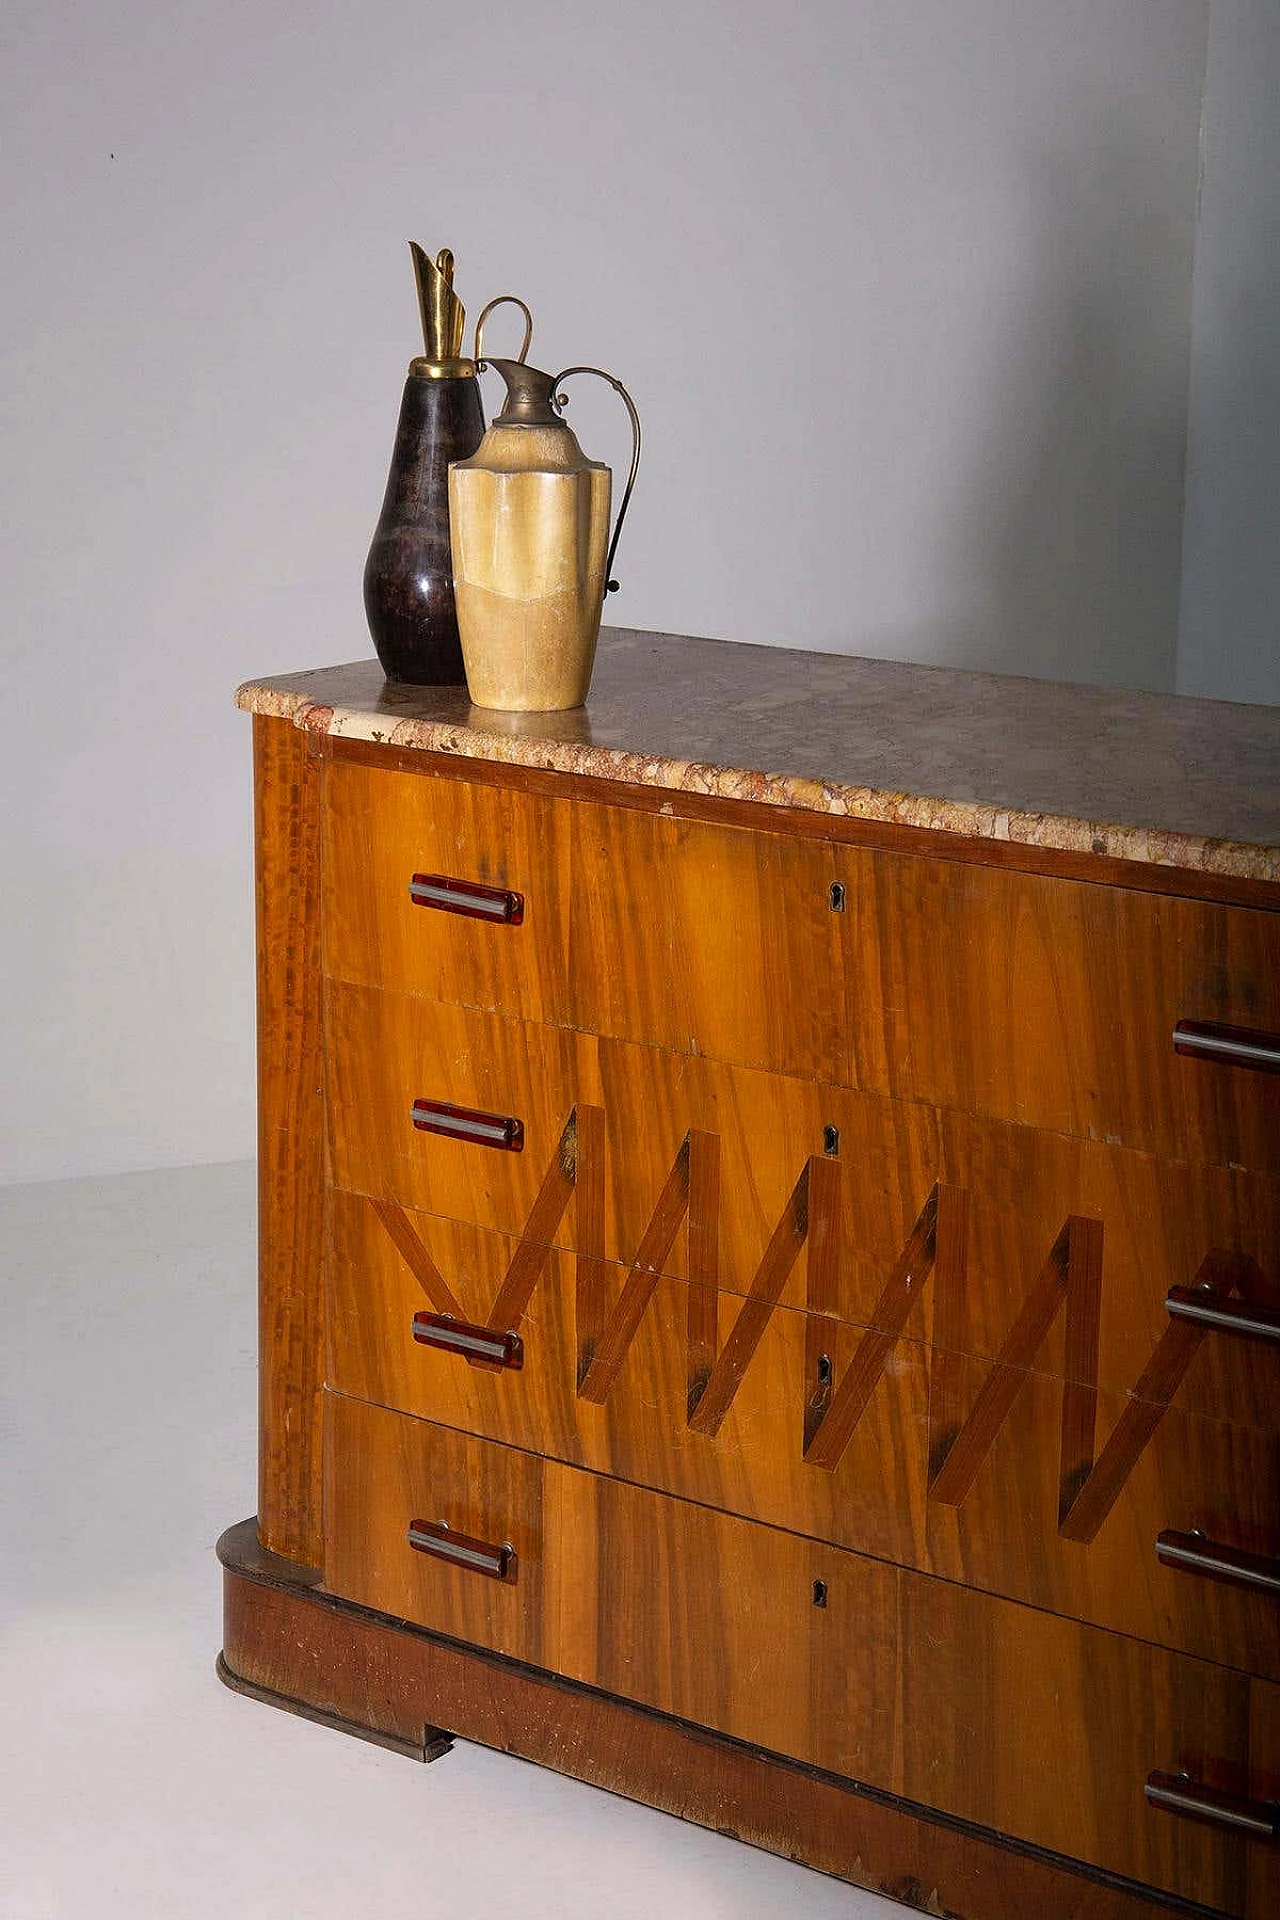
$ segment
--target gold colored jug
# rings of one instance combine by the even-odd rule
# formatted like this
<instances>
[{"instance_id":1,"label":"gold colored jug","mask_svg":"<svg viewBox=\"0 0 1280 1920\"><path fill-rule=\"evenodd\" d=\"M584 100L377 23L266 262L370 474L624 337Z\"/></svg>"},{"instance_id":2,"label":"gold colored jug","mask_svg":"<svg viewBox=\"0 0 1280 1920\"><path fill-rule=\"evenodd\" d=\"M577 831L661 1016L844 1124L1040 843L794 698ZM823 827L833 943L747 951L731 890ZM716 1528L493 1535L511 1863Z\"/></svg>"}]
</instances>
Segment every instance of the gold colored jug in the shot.
<instances>
[{"instance_id":1,"label":"gold colored jug","mask_svg":"<svg viewBox=\"0 0 1280 1920\"><path fill-rule=\"evenodd\" d=\"M455 602L470 701L480 708L539 713L582 706L590 685L605 594L616 589L611 567L639 462L640 422L630 397L615 377L595 368L573 367L554 377L518 361L479 358L481 338L477 327L476 364L496 367L507 385L507 401L473 456L449 468L449 506ZM608 466L588 459L557 409L566 404L560 382L584 371L606 379L624 399L633 425L632 465L611 541L608 535L612 475Z\"/></svg>"}]
</instances>

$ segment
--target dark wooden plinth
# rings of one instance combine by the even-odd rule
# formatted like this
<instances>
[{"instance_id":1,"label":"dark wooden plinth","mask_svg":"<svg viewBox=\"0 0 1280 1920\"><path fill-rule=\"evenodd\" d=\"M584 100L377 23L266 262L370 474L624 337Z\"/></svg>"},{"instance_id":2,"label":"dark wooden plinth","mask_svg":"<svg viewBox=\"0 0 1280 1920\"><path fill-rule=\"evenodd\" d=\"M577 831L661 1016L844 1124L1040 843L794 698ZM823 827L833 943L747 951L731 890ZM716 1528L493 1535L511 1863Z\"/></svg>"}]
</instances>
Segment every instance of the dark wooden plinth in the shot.
<instances>
[{"instance_id":1,"label":"dark wooden plinth","mask_svg":"<svg viewBox=\"0 0 1280 1920\"><path fill-rule=\"evenodd\" d=\"M224 1572L224 1647L218 1672L238 1691L421 1759L435 1758L454 1735L527 1759L901 1901L920 1912L962 1920L1152 1920L1161 1915L1205 1915L1206 1909L1078 1868L1043 1852L591 1689L339 1600L324 1590L318 1573L262 1549L254 1519L227 1530L217 1545Z\"/></svg>"}]
</instances>

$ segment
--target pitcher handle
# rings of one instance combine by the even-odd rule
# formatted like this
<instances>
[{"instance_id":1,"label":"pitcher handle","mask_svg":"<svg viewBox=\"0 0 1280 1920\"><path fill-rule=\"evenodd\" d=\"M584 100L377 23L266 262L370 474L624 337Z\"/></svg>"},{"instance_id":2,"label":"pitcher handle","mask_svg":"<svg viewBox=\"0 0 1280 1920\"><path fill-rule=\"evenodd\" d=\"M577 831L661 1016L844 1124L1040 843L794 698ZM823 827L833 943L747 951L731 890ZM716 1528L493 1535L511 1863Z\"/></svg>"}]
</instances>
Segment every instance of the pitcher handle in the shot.
<instances>
[{"instance_id":1,"label":"pitcher handle","mask_svg":"<svg viewBox=\"0 0 1280 1920\"><path fill-rule=\"evenodd\" d=\"M641 447L641 425L638 412L628 392L619 380L604 370L589 366L573 366L557 375L551 387L554 395L553 405L560 411L567 403L567 396L557 392L561 382L576 374L592 374L605 380L620 394L627 408L632 425L633 447L630 469L608 551L605 570L605 595L618 590L619 584L612 576L613 563L623 522L632 493L639 466Z\"/></svg>"},{"instance_id":2,"label":"pitcher handle","mask_svg":"<svg viewBox=\"0 0 1280 1920\"><path fill-rule=\"evenodd\" d=\"M533 319L529 308L519 297L505 294L493 299L486 304L476 321L473 356L478 369L482 366L482 333L484 322L495 309L503 304L513 304L519 307L525 317L525 328L523 341L519 353L516 357L518 363L524 362L531 343L533 327Z\"/></svg>"}]
</instances>

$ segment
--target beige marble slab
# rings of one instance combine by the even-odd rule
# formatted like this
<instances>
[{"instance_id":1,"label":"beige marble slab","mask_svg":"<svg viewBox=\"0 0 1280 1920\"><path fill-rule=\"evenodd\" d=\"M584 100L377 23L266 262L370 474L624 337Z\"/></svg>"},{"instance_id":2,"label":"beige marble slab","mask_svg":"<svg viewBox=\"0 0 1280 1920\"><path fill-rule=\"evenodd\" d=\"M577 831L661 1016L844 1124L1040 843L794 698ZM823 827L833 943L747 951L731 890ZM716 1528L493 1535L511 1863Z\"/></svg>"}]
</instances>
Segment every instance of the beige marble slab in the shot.
<instances>
[{"instance_id":1,"label":"beige marble slab","mask_svg":"<svg viewBox=\"0 0 1280 1920\"><path fill-rule=\"evenodd\" d=\"M565 713L513 716L471 707L465 688L418 688L386 682L375 660L249 682L237 693L237 705L324 734L632 783L1241 877L1280 881L1280 710L605 627L587 707Z\"/></svg>"}]
</instances>

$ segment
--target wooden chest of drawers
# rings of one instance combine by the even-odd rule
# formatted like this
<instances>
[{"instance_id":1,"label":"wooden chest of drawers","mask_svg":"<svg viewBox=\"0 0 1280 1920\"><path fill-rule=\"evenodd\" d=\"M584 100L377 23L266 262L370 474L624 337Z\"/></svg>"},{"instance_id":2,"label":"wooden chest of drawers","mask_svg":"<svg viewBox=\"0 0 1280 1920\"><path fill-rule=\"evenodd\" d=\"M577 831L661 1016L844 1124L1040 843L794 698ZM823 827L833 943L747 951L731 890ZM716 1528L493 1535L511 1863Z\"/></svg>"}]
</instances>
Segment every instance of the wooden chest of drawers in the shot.
<instances>
[{"instance_id":1,"label":"wooden chest of drawers","mask_svg":"<svg viewBox=\"0 0 1280 1920\"><path fill-rule=\"evenodd\" d=\"M1124 1915L1200 1908L1260 1920L1280 1906L1280 890L1267 846L1185 844L1181 863L1074 850L1065 818L1035 847L977 820L968 832L901 824L900 792L854 818L835 780L725 799L730 772L601 756L587 744L450 715L448 690L418 690L420 736L405 740L405 702L325 698L331 675L247 690L256 714L262 1214L262 1466L258 1524L228 1534L225 1675L233 1684L423 1753L445 1730L532 1756L950 1915ZM798 656L776 653L751 671L780 678Z\"/></svg>"}]
</instances>

